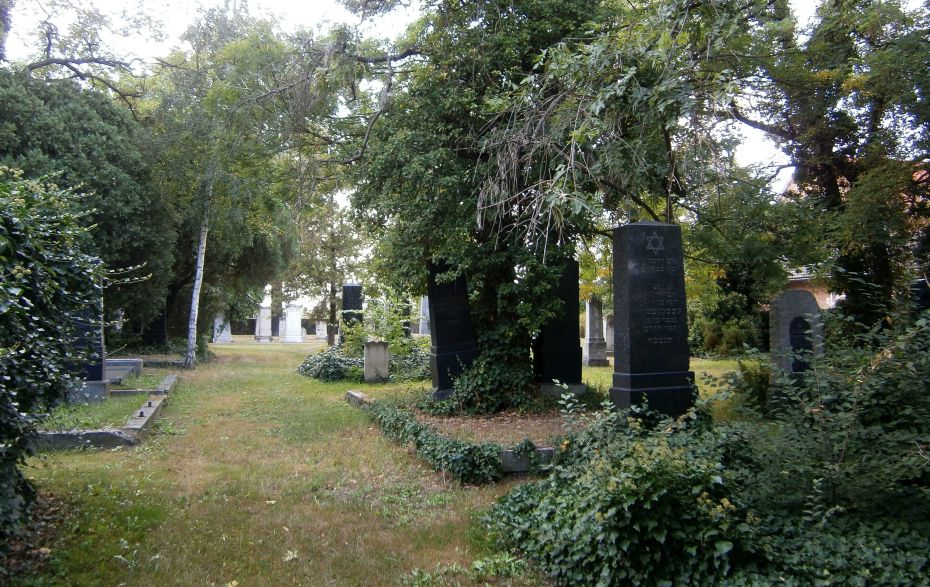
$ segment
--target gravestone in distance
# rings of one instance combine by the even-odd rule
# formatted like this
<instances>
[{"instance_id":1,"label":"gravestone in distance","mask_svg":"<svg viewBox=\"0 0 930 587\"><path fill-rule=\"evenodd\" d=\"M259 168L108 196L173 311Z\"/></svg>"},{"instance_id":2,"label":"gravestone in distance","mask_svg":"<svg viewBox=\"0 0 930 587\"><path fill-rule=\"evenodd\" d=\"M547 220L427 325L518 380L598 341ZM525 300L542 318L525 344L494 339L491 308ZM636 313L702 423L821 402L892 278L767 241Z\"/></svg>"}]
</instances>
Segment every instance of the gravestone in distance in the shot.
<instances>
[{"instance_id":1,"label":"gravestone in distance","mask_svg":"<svg viewBox=\"0 0 930 587\"><path fill-rule=\"evenodd\" d=\"M315 327L315 335L316 339L321 340L326 340L327 336L327 325L326 321L317 321Z\"/></svg>"},{"instance_id":2,"label":"gravestone in distance","mask_svg":"<svg viewBox=\"0 0 930 587\"><path fill-rule=\"evenodd\" d=\"M363 319L363 306L364 300L361 284L343 284L342 315L343 324L348 325L361 323Z\"/></svg>"},{"instance_id":3,"label":"gravestone in distance","mask_svg":"<svg viewBox=\"0 0 930 587\"><path fill-rule=\"evenodd\" d=\"M586 303L586 336L584 340L583 350L584 364L590 366L610 366L607 357L607 345L603 331L603 312L601 299L593 295Z\"/></svg>"},{"instance_id":4,"label":"gravestone in distance","mask_svg":"<svg viewBox=\"0 0 930 587\"><path fill-rule=\"evenodd\" d=\"M382 341L376 342L364 342L364 379L366 383L374 383L387 380L389 376L389 367L388 342Z\"/></svg>"},{"instance_id":5,"label":"gravestone in distance","mask_svg":"<svg viewBox=\"0 0 930 587\"><path fill-rule=\"evenodd\" d=\"M445 399L452 393L454 380L464 369L470 366L478 355L477 343L470 313L466 283L464 275L460 275L452 282L436 283L437 276L448 271L448 265L431 263L428 272L428 311L431 339L430 362L434 397L440 400Z\"/></svg>"},{"instance_id":6,"label":"gravestone in distance","mask_svg":"<svg viewBox=\"0 0 930 587\"><path fill-rule=\"evenodd\" d=\"M259 307L258 317L256 321L255 338L257 342L264 343L269 343L273 341L272 316L272 310L269 302L268 306L263 304Z\"/></svg>"},{"instance_id":7,"label":"gravestone in distance","mask_svg":"<svg viewBox=\"0 0 930 587\"><path fill-rule=\"evenodd\" d=\"M916 279L910 282L910 288L912 303L916 312L921 313L930 309L930 286L927 279Z\"/></svg>"},{"instance_id":8,"label":"gravestone in distance","mask_svg":"<svg viewBox=\"0 0 930 587\"><path fill-rule=\"evenodd\" d=\"M567 385L570 392L578 394L586 391L582 379L582 349L579 344L580 330L578 318L579 310L579 268L577 260L569 259L564 265L555 288L550 294L562 301L560 313L543 326L534 344L534 372L540 383L540 392L546 395L561 396L566 390L553 382Z\"/></svg>"},{"instance_id":9,"label":"gravestone in distance","mask_svg":"<svg viewBox=\"0 0 930 587\"><path fill-rule=\"evenodd\" d=\"M105 375L105 349L103 319L103 299L101 298L97 307L84 309L75 322L77 333L76 347L81 351L87 352L84 362L73 367L74 371L83 382L81 388L73 390L68 396L68 400L72 402L86 402L101 401L107 398L108 381Z\"/></svg>"},{"instance_id":10,"label":"gravestone in distance","mask_svg":"<svg viewBox=\"0 0 930 587\"><path fill-rule=\"evenodd\" d=\"M217 344L225 344L232 343L233 341L231 329L231 324L226 320L223 311L216 314L214 319L212 343Z\"/></svg>"},{"instance_id":11,"label":"gravestone in distance","mask_svg":"<svg viewBox=\"0 0 930 587\"><path fill-rule=\"evenodd\" d=\"M617 409L648 403L648 408L676 418L694 405L694 373L689 370L689 351L681 231L678 226L659 222L639 222L614 229L613 241L614 267L614 371L610 397Z\"/></svg>"},{"instance_id":12,"label":"gravestone in distance","mask_svg":"<svg viewBox=\"0 0 930 587\"><path fill-rule=\"evenodd\" d=\"M606 352L607 356L613 356L614 350L614 318L612 313L606 313L603 320L604 326L604 336L606 343Z\"/></svg>"},{"instance_id":13,"label":"gravestone in distance","mask_svg":"<svg viewBox=\"0 0 930 587\"><path fill-rule=\"evenodd\" d=\"M428 296L422 296L420 300L420 313L421 315L419 329L420 334L429 336L430 332L429 311Z\"/></svg>"},{"instance_id":14,"label":"gravestone in distance","mask_svg":"<svg viewBox=\"0 0 930 587\"><path fill-rule=\"evenodd\" d=\"M774 376L780 373L797 374L809 370L811 357L823 354L823 326L820 309L813 294L805 290L787 290L777 295L772 301L770 307L770 359Z\"/></svg>"},{"instance_id":15,"label":"gravestone in distance","mask_svg":"<svg viewBox=\"0 0 930 587\"><path fill-rule=\"evenodd\" d=\"M301 305L295 302L289 302L285 308L285 314L283 318L283 329L281 332L281 341L285 343L300 343L304 342L304 333L301 327L301 323L303 308Z\"/></svg>"}]
</instances>

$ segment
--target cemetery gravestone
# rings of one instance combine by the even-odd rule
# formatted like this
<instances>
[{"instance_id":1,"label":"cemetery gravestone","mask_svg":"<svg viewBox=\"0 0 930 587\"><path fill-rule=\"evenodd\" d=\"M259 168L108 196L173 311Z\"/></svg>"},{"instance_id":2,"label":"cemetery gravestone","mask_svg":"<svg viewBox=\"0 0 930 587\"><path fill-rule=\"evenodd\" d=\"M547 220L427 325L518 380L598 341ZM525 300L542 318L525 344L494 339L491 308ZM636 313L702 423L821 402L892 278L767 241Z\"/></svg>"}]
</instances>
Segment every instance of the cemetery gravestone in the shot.
<instances>
[{"instance_id":1,"label":"cemetery gravestone","mask_svg":"<svg viewBox=\"0 0 930 587\"><path fill-rule=\"evenodd\" d=\"M915 308L918 313L923 312L930 308L930 286L926 279L921 278L911 281L910 286L912 302Z\"/></svg>"},{"instance_id":2,"label":"cemetery gravestone","mask_svg":"<svg viewBox=\"0 0 930 587\"><path fill-rule=\"evenodd\" d=\"M466 283L464 275L460 275L452 282L436 283L437 276L450 270L445 264L430 264L428 275L428 312L431 338L430 365L435 399L445 399L452 393L454 380L464 369L470 366L478 355L477 345L469 307Z\"/></svg>"},{"instance_id":3,"label":"cemetery gravestone","mask_svg":"<svg viewBox=\"0 0 930 587\"><path fill-rule=\"evenodd\" d=\"M540 383L540 390L543 394L560 396L566 390L553 382L567 385L571 393L582 393L585 389L582 380L582 349L579 343L580 331L578 318L579 310L579 268L577 260L571 259L566 261L555 288L552 294L562 301L560 314L544 325L534 345L534 371Z\"/></svg>"},{"instance_id":4,"label":"cemetery gravestone","mask_svg":"<svg viewBox=\"0 0 930 587\"><path fill-rule=\"evenodd\" d=\"M284 327L281 336L282 342L289 343L300 343L304 342L304 334L301 325L301 320L304 307L292 301L285 306Z\"/></svg>"},{"instance_id":5,"label":"cemetery gravestone","mask_svg":"<svg viewBox=\"0 0 930 587\"><path fill-rule=\"evenodd\" d=\"M326 340L327 336L327 323L324 321L317 321L315 328L315 335L316 339L321 340Z\"/></svg>"},{"instance_id":6,"label":"cemetery gravestone","mask_svg":"<svg viewBox=\"0 0 930 587\"><path fill-rule=\"evenodd\" d=\"M609 356L613 356L614 348L614 320L612 312L604 315L604 336L606 344L606 354Z\"/></svg>"},{"instance_id":7,"label":"cemetery gravestone","mask_svg":"<svg viewBox=\"0 0 930 587\"><path fill-rule=\"evenodd\" d=\"M649 408L674 417L686 412L694 403L694 373L689 370L689 351L681 232L679 226L656 222L640 222L619 227L614 230L614 316L615 320L613 385L610 390L611 401L620 409L647 403Z\"/></svg>"},{"instance_id":8,"label":"cemetery gravestone","mask_svg":"<svg viewBox=\"0 0 930 587\"><path fill-rule=\"evenodd\" d=\"M348 325L361 323L363 319L363 306L364 300L361 284L345 284L343 287L343 299L342 308L343 324Z\"/></svg>"},{"instance_id":9,"label":"cemetery gravestone","mask_svg":"<svg viewBox=\"0 0 930 587\"><path fill-rule=\"evenodd\" d=\"M103 301L101 297L98 307L86 309L76 321L78 340L77 344L78 350L88 352L84 362L73 367L83 381L82 387L69 395L69 401L87 402L104 400L107 396L108 381L105 376L105 349L103 325Z\"/></svg>"},{"instance_id":10,"label":"cemetery gravestone","mask_svg":"<svg viewBox=\"0 0 930 587\"><path fill-rule=\"evenodd\" d=\"M226 320L223 312L221 312L216 314L213 327L213 337L212 342L216 344L227 344L233 342L230 323Z\"/></svg>"},{"instance_id":11,"label":"cemetery gravestone","mask_svg":"<svg viewBox=\"0 0 930 587\"><path fill-rule=\"evenodd\" d=\"M273 341L272 318L272 312L270 304L268 305L263 304L259 308L259 313L256 322L255 338L257 342L264 343L269 343Z\"/></svg>"},{"instance_id":12,"label":"cemetery gravestone","mask_svg":"<svg viewBox=\"0 0 930 587\"><path fill-rule=\"evenodd\" d=\"M789 290L776 295L770 306L770 357L774 377L779 373L797 374L809 370L811 357L823 354L823 326L819 307L813 294L805 290Z\"/></svg>"},{"instance_id":13,"label":"cemetery gravestone","mask_svg":"<svg viewBox=\"0 0 930 587\"><path fill-rule=\"evenodd\" d=\"M589 366L610 366L607 357L607 344L603 332L603 313L601 300L595 296L586 301L586 336L583 349L584 363Z\"/></svg>"},{"instance_id":14,"label":"cemetery gravestone","mask_svg":"<svg viewBox=\"0 0 930 587\"><path fill-rule=\"evenodd\" d=\"M386 380L389 376L389 366L388 343L383 341L377 342L366 342L364 345L364 379L366 383L374 383Z\"/></svg>"},{"instance_id":15,"label":"cemetery gravestone","mask_svg":"<svg viewBox=\"0 0 930 587\"><path fill-rule=\"evenodd\" d=\"M420 310L421 316L419 328L420 334L426 335L430 334L429 311L428 296L422 296L420 302Z\"/></svg>"}]
</instances>

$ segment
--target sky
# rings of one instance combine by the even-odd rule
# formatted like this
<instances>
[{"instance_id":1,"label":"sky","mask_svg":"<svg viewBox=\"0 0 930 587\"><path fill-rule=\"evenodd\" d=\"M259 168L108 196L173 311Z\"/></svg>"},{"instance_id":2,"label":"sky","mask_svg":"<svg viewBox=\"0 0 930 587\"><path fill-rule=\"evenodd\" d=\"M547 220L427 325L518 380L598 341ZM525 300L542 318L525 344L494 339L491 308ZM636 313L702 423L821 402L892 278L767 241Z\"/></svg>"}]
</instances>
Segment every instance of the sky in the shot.
<instances>
[{"instance_id":1,"label":"sky","mask_svg":"<svg viewBox=\"0 0 930 587\"><path fill-rule=\"evenodd\" d=\"M168 0L164 1L142 0L96 0L92 2L104 12L117 15L124 10L130 13L144 11L162 22L165 38L160 41L136 37L112 39L113 46L120 53L149 60L153 57L165 55L180 43L180 36L201 7L222 6L227 3L242 3L242 0ZM347 11L335 0L252 0L247 2L250 13L256 16L269 16L277 20L283 30L290 31L300 28L313 29L335 23L358 24L358 18ZM30 42L28 37L44 14L45 0L18 0L14 5L12 31L6 47L9 58L15 60L28 58ZM736 155L738 162L743 165L787 164L787 158L759 131L743 126L742 133L744 140ZM399 9L391 14L361 28L367 35L380 37L394 37L415 20L419 12L417 0L411 0L408 7ZM816 3L811 0L789 0L802 27L813 17ZM771 186L778 193L789 183L792 168L782 170ZM909 5L920 0L909 0Z\"/></svg>"}]
</instances>

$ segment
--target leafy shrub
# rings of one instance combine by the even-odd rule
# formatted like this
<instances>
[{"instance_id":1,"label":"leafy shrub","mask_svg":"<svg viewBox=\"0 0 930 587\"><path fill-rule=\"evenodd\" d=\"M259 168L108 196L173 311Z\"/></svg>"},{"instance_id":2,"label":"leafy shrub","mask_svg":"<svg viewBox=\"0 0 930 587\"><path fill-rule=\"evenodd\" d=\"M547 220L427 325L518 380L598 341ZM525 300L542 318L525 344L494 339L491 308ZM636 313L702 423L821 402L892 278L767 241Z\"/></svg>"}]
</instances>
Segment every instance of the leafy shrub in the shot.
<instances>
[{"instance_id":1,"label":"leafy shrub","mask_svg":"<svg viewBox=\"0 0 930 587\"><path fill-rule=\"evenodd\" d=\"M484 519L489 529L506 544L517 547L562 584L618 585L623 584L682 584L701 581L727 573L729 556L742 530L739 511L729 497L736 490L723 474L722 443L708 431L697 437L677 427L648 431L638 421L605 409L586 430L566 439L548 478L519 487L503 498Z\"/></svg>"},{"instance_id":2,"label":"leafy shrub","mask_svg":"<svg viewBox=\"0 0 930 587\"><path fill-rule=\"evenodd\" d=\"M413 414L392 402L378 401L371 406L369 413L378 424L384 435L402 444L413 444L419 457L427 461L435 469L448 473L463 483L477 484L486 483L499 479L501 475L501 446L492 442L478 443L447 438L428 425L420 423Z\"/></svg>"},{"instance_id":3,"label":"leafy shrub","mask_svg":"<svg viewBox=\"0 0 930 587\"><path fill-rule=\"evenodd\" d=\"M347 357L343 354L343 350L339 345L326 348L318 353L308 356L296 371L302 375L323 381L354 381L359 382L363 381L363 359L354 357Z\"/></svg>"},{"instance_id":4,"label":"leafy shrub","mask_svg":"<svg viewBox=\"0 0 930 587\"><path fill-rule=\"evenodd\" d=\"M75 342L80 338L76 324L88 307L98 307L102 294L96 275L97 260L84 253L90 246L87 231L86 211L72 192L37 182L20 180L16 174L0 168L0 336L0 498L0 535L11 531L22 517L33 491L18 469L28 452L28 441L34 430L34 421L28 414L47 411L62 402L80 379L71 371L86 358Z\"/></svg>"}]
</instances>

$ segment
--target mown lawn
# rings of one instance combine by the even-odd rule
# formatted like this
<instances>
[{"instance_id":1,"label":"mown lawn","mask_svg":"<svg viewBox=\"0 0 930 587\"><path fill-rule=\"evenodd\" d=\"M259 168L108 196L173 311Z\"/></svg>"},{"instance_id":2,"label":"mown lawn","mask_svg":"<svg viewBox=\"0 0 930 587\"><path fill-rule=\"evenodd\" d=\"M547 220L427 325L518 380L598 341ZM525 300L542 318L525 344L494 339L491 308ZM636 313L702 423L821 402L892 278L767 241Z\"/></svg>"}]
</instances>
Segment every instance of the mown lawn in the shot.
<instances>
[{"instance_id":1,"label":"mown lawn","mask_svg":"<svg viewBox=\"0 0 930 587\"><path fill-rule=\"evenodd\" d=\"M492 553L475 518L520 479L481 488L461 486L426 467L407 450L384 439L364 415L344 402L343 392L354 387L376 396L410 388L410 384L393 385L323 384L297 375L293 370L319 342L297 345L247 343L244 338L231 345L216 345L217 360L184 374L164 411L157 434L139 448L115 451L50 453L31 460L27 473L41 489L66 502L68 512L43 575L15 578L17 585L214 585L243 587L251 585L398 585L415 570L432 571L438 565L469 564ZM531 572L523 572L515 583L503 578L499 584L545 584ZM470 576L458 576L460 584L485 584Z\"/></svg>"}]
</instances>

